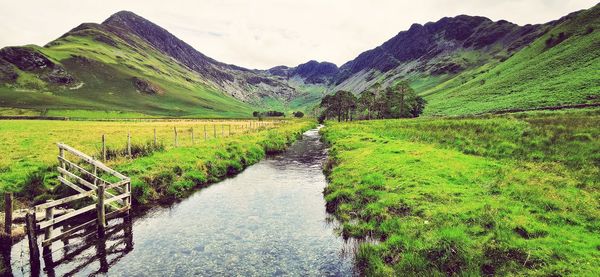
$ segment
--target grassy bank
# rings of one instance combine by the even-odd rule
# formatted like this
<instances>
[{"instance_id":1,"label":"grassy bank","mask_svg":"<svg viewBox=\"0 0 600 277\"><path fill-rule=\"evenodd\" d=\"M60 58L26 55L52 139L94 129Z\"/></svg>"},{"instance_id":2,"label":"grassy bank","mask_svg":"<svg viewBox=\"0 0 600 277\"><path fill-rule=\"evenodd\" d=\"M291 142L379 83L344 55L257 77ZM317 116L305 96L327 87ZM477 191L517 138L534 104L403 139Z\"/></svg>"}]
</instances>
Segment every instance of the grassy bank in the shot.
<instances>
[{"instance_id":1,"label":"grassy bank","mask_svg":"<svg viewBox=\"0 0 600 277\"><path fill-rule=\"evenodd\" d=\"M360 268L370 275L514 275L598 275L600 259L600 163L600 109L575 111L542 112L471 118L395 120L345 123L328 123L323 136L332 146L329 166L326 170L331 181L325 192L328 210L341 220L343 236L376 239L380 243L364 244L359 249L357 258Z\"/></svg>"},{"instance_id":2,"label":"grassy bank","mask_svg":"<svg viewBox=\"0 0 600 277\"><path fill-rule=\"evenodd\" d=\"M196 145L204 144L204 130L206 126L208 139L215 138L215 132L217 138L229 135L229 129L233 134L248 130L251 124L249 120L162 120L140 121L72 121L26 120L0 120L0 176L0 191L21 191L31 174L39 171L43 171L50 166L56 164L58 152L56 142L63 142L93 156L100 157L103 133L106 138L106 144L109 150L109 155L126 149L128 132L131 134L131 140L134 150L146 147L149 142L153 141L155 129L158 143L167 150L174 147L174 128L178 128L178 146L191 146L191 129L194 129ZM253 127L257 125L254 120Z\"/></svg>"},{"instance_id":3,"label":"grassy bank","mask_svg":"<svg viewBox=\"0 0 600 277\"><path fill-rule=\"evenodd\" d=\"M289 121L273 129L257 128L256 122L252 123L252 130L248 131L250 121L241 120L233 121L163 121L141 122L31 121L8 120L0 122L0 151L5 154L0 157L0 192L7 191L16 192L19 199L39 202L55 195L69 192L59 188L56 176L56 157L58 153L55 142L64 142L96 157L100 156L102 134L106 134L109 160L108 165L131 175L136 201L143 203L163 198L180 196L185 191L197 186L219 179L261 159L267 152L281 150L301 132L315 123L306 120ZM132 152L137 158L131 159L122 156L126 147L128 131L132 136ZM157 133L158 147L151 147L155 128ZM174 126L178 131L178 147L174 147ZM191 143L191 128L195 129L195 144ZM207 127L207 141L204 140L204 126Z\"/></svg>"},{"instance_id":4,"label":"grassy bank","mask_svg":"<svg viewBox=\"0 0 600 277\"><path fill-rule=\"evenodd\" d=\"M158 200L179 198L190 192L191 190L222 179L227 176L238 173L246 167L260 161L267 154L283 151L286 147L300 137L303 132L315 126L314 121L302 120L287 124L274 129L267 129L254 133L238 135L219 140L211 140L199 147L182 147L169 150L156 152L149 156L140 158L128 163L123 163L117 166L117 170L132 178L132 187L135 201L142 204Z\"/></svg>"}]
</instances>

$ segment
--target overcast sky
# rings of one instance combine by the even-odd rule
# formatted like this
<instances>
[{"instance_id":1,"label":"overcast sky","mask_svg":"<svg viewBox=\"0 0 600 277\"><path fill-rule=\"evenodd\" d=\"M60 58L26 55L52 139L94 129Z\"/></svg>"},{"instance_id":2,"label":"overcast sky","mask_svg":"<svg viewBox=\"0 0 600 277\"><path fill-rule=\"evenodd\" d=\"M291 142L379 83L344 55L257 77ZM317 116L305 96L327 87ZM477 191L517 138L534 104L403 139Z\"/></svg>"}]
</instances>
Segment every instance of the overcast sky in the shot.
<instances>
[{"instance_id":1,"label":"overcast sky","mask_svg":"<svg viewBox=\"0 0 600 277\"><path fill-rule=\"evenodd\" d=\"M190 1L160 0L128 1L116 0L88 1L43 0L39 1L23 0L0 0L0 46L32 44L43 45L83 22L101 22L113 13L122 10L132 11L165 28L203 53L220 61L250 68L266 69L278 65L294 66L312 59L330 61L340 65L366 50L376 47L412 24L436 21L442 17L462 14L486 16L494 20L504 19L521 25L547 22L577 10L589 8L596 4L595 0L446 0L319 0L202 0Z\"/></svg>"}]
</instances>

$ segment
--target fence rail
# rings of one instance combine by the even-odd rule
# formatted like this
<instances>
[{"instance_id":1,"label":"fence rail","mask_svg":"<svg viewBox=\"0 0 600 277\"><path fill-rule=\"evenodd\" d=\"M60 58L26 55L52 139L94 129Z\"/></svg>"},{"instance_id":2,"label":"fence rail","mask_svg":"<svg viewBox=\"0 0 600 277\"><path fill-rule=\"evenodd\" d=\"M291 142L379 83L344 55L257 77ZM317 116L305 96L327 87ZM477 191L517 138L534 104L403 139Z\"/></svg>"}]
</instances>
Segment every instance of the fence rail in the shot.
<instances>
[{"instance_id":1,"label":"fence rail","mask_svg":"<svg viewBox=\"0 0 600 277\"><path fill-rule=\"evenodd\" d=\"M203 139L205 141L232 136L236 134L240 134L278 127L286 122L285 120L269 120L267 121L250 121L242 123L237 122L229 123L224 123L202 124L182 126L164 126L160 128L153 128L150 132L134 133L127 131L123 136L122 146L115 147L113 142L110 147L107 133L101 135L101 142L99 152L100 160L105 162L116 156L120 156L132 158L136 156L134 146L133 139L137 137L137 144L141 143L139 137L146 138L146 142L141 145L150 145L153 147L171 147L192 146L196 144Z\"/></svg>"},{"instance_id":2,"label":"fence rail","mask_svg":"<svg viewBox=\"0 0 600 277\"><path fill-rule=\"evenodd\" d=\"M59 181L77 192L76 194L37 205L27 214L26 221L30 252L30 259L32 267L39 266L39 253L37 233L43 231L44 237L41 244L45 252L50 251L51 244L90 226L97 225L98 236L104 236L106 221L122 213L128 213L131 207L132 198L130 178L114 170L90 156L74 148L62 143L58 143L59 154L57 158L60 164L57 168ZM61 226L66 222L83 216L94 210L96 211L96 218L68 228L64 227L58 231L54 228ZM90 198L94 203L66 212L58 217L54 216L55 208L74 206L74 202ZM35 215L43 213L44 217L40 219ZM110 179L117 180L112 182L107 181ZM71 155L74 159L66 157ZM106 209L110 210L107 215Z\"/></svg>"},{"instance_id":3,"label":"fence rail","mask_svg":"<svg viewBox=\"0 0 600 277\"><path fill-rule=\"evenodd\" d=\"M76 236L82 231L96 226L98 238L104 238L107 233L107 221L117 217L122 214L128 215L132 202L131 179L104 164L107 160L108 150L106 146L107 139L106 134L101 135L102 146L99 160L63 143L57 143L59 153L57 157L59 165L57 169L59 182L74 190L74 194L58 199L39 204L30 209L25 218L31 267L31 272L39 272L40 266L40 252L38 240L38 233L44 233L41 242L44 253L44 262L47 267L52 267L52 260L49 265L46 258L52 256L52 244L60 240L64 241ZM205 142L210 138L223 137L251 132L276 127L285 121L252 121L242 124L220 124L219 129L217 124L198 126L192 126L188 128L181 128L173 127L173 146L178 147L184 145L194 144L203 137ZM126 154L132 159L132 132L127 132ZM159 142L156 127L153 131L153 146L157 146ZM93 219L89 216L93 211L97 211ZM6 221L11 221L9 212ZM7 206L7 210L12 210L12 206ZM11 224L5 224L9 230ZM189 140L183 136L189 135ZM64 207L66 210L57 210Z\"/></svg>"}]
</instances>

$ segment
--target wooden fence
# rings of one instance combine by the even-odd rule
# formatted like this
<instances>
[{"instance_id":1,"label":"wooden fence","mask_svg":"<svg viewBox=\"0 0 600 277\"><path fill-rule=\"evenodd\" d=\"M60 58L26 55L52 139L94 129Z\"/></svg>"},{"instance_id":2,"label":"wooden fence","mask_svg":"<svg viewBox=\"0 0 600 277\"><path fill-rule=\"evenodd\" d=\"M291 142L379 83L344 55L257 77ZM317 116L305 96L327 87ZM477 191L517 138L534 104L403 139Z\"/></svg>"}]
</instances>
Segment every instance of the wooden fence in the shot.
<instances>
[{"instance_id":1,"label":"wooden fence","mask_svg":"<svg viewBox=\"0 0 600 277\"><path fill-rule=\"evenodd\" d=\"M259 130L263 128L275 128L286 121L281 120L277 120L275 121L250 121L244 124L221 124L199 125L201 132L195 131L194 126L184 128L173 126L173 137L172 144L169 142L161 145L172 145L176 147L182 146L179 139L187 135L192 146L197 143L197 133L206 141L211 138L213 139L227 137L237 134L250 132ZM101 137L101 159L104 163L108 160L107 151L107 137L105 133ZM127 132L126 148L123 150L128 157L133 157L132 148L132 136L131 132ZM157 134L157 128L153 128L153 137L150 141L155 148L158 145L159 141Z\"/></svg>"},{"instance_id":2,"label":"wooden fence","mask_svg":"<svg viewBox=\"0 0 600 277\"><path fill-rule=\"evenodd\" d=\"M43 233L42 245L46 269L51 269L61 261L52 261L52 243L59 241L67 241L71 238L76 237L79 232L96 226L96 230L100 245L113 231L107 230L107 221L123 214L128 216L132 201L131 185L130 178L110 168L100 161L66 144L58 143L59 154L57 158L59 163L57 170L59 174L58 179L61 183L73 189L77 193L57 200L50 200L45 203L34 206L26 215L25 219L31 268L31 273L40 271L40 252L38 240L38 233ZM282 122L251 122L247 124L237 125L232 130L232 125L222 125L219 131L214 123L211 131L205 124L203 130L203 139L207 141L212 130L212 138L222 137L229 136L236 133L245 133L265 127L274 127ZM6 213L5 232L10 233L12 222L12 194L6 194ZM102 134L102 160L106 162L106 137ZM131 157L131 133L127 132L127 152ZM179 145L179 131L174 126L174 147ZM131 222L129 221L128 236L127 251L131 250ZM192 126L189 130L192 146L195 142L194 129ZM158 145L156 129L154 129L153 144ZM55 216L56 208L62 208L63 213ZM100 257L100 261L106 261L106 257ZM80 252L75 250L70 256ZM94 216L89 215L95 210Z\"/></svg>"},{"instance_id":3,"label":"wooden fence","mask_svg":"<svg viewBox=\"0 0 600 277\"><path fill-rule=\"evenodd\" d=\"M131 184L129 178L87 155L65 144L58 143L59 153L58 157L59 165L57 169L59 173L58 180L63 184L75 190L77 194L51 201L35 206L26 216L27 235L29 243L30 260L33 268L39 263L39 251L37 233L43 231L44 236L41 244L45 252L51 251L52 242L58 241L90 226L97 225L98 237L104 237L107 221L123 213L128 213L131 207ZM60 207L66 208L75 204L84 205L56 217L54 215L55 208ZM81 221L83 217L84 221L77 225L68 227L62 226L68 221ZM89 213L96 210L95 218L90 220ZM111 183L108 179L115 180ZM56 227L62 227L59 231ZM88 205L84 204L87 199Z\"/></svg>"}]
</instances>

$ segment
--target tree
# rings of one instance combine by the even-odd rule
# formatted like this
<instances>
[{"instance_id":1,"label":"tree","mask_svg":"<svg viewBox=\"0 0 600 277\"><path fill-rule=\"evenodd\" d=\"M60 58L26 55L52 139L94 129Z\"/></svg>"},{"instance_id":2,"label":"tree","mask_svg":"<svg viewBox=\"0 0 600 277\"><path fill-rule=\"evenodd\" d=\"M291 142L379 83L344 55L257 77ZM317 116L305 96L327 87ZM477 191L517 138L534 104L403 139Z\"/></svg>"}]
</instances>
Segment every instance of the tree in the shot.
<instances>
[{"instance_id":1,"label":"tree","mask_svg":"<svg viewBox=\"0 0 600 277\"><path fill-rule=\"evenodd\" d=\"M410 112L413 118L414 117L418 117L423 111L427 102L423 97L419 96L417 96L411 108Z\"/></svg>"},{"instance_id":2,"label":"tree","mask_svg":"<svg viewBox=\"0 0 600 277\"><path fill-rule=\"evenodd\" d=\"M322 100L320 104L322 111L319 120L331 119L335 118L339 121L344 121L353 120L356 113L363 120L366 113L366 119L402 118L417 117L423 112L426 102L423 98L417 95L407 82L399 81L384 89L381 89L381 84L377 83L361 93L360 98L357 99L351 92L345 91L338 91L332 95L326 95Z\"/></svg>"},{"instance_id":3,"label":"tree","mask_svg":"<svg viewBox=\"0 0 600 277\"><path fill-rule=\"evenodd\" d=\"M339 91L332 95L328 95L323 98L321 102L320 107L324 109L322 115L323 118L337 118L338 121L346 121L354 119L352 116L356 108L356 104L357 100L355 96L351 92L345 91Z\"/></svg>"},{"instance_id":4,"label":"tree","mask_svg":"<svg viewBox=\"0 0 600 277\"><path fill-rule=\"evenodd\" d=\"M258 118L265 117L285 117L285 113L284 112L276 111L270 111L262 112L254 111L253 114L254 117L260 117Z\"/></svg>"},{"instance_id":5,"label":"tree","mask_svg":"<svg viewBox=\"0 0 600 277\"><path fill-rule=\"evenodd\" d=\"M372 90L368 90L362 92L359 99L358 100L358 109L364 114L366 111L366 119L368 120L372 119L373 112L375 111L376 97L376 92Z\"/></svg>"}]
</instances>

